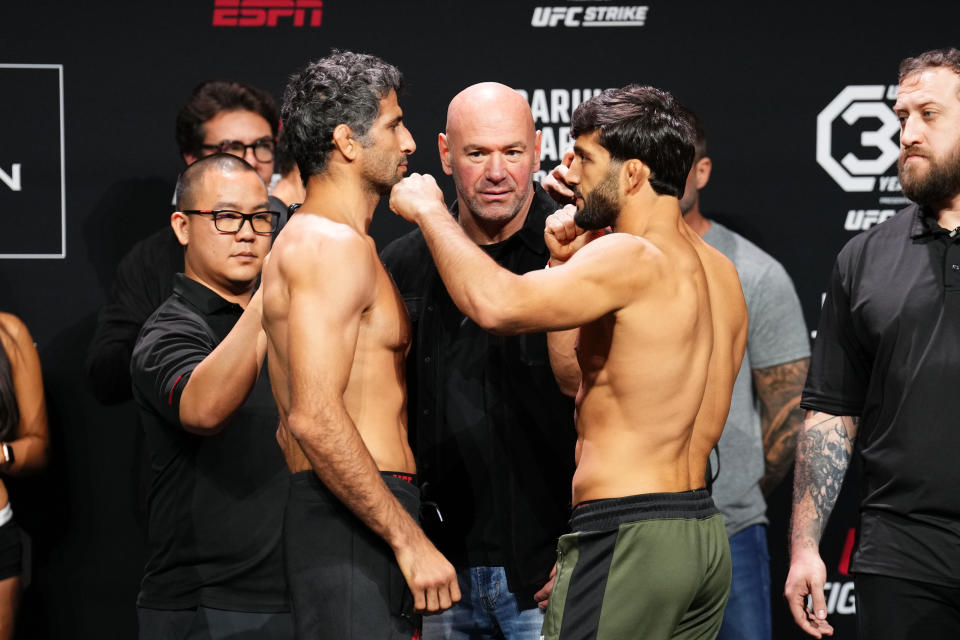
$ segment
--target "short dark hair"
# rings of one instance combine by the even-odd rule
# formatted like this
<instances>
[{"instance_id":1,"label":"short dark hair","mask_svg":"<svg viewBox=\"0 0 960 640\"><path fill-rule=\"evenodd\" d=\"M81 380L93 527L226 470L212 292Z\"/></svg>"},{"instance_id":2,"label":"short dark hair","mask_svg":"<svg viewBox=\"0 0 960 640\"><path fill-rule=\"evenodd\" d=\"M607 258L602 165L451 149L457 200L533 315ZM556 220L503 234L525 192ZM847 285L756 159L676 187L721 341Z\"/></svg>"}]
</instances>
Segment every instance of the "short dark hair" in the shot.
<instances>
[{"instance_id":1,"label":"short dark hair","mask_svg":"<svg viewBox=\"0 0 960 640\"><path fill-rule=\"evenodd\" d=\"M695 128L689 112L668 92L647 86L629 85L623 88L606 90L579 105L572 116L571 137L576 137L598 130L598 141L610 154L612 159L622 162L631 159L639 159L651 168L650 183L655 192L662 195L682 196L686 180L695 155Z\"/></svg>"},{"instance_id":2,"label":"short dark hair","mask_svg":"<svg viewBox=\"0 0 960 640\"><path fill-rule=\"evenodd\" d=\"M243 159L228 153L218 153L202 158L187 166L178 178L175 191L175 207L180 210L196 208L194 204L198 186L203 176L209 171L216 170L221 172L240 171L250 171L259 176L255 169Z\"/></svg>"},{"instance_id":3,"label":"short dark hair","mask_svg":"<svg viewBox=\"0 0 960 640\"><path fill-rule=\"evenodd\" d=\"M960 77L960 50L952 47L947 47L924 52L914 57L909 57L900 62L898 80L902 81L905 77L928 68L941 67L949 68Z\"/></svg>"},{"instance_id":4,"label":"short dark hair","mask_svg":"<svg viewBox=\"0 0 960 640\"><path fill-rule=\"evenodd\" d=\"M279 127L278 111L276 101L268 92L241 82L226 80L215 80L203 83L197 86L188 100L177 115L176 124L176 138L181 154L190 153L197 154L205 138L204 124L221 112L236 111L248 111L258 114L268 122L275 138Z\"/></svg>"},{"instance_id":5,"label":"short dark hair","mask_svg":"<svg viewBox=\"0 0 960 640\"><path fill-rule=\"evenodd\" d=\"M333 131L339 124L347 124L364 145L364 137L379 114L381 100L392 91L399 93L403 85L403 76L397 68L372 55L333 50L329 56L313 62L292 77L285 90L281 111L284 124L285 145L296 160L304 182L325 170L330 152L333 148Z\"/></svg>"},{"instance_id":6,"label":"short dark hair","mask_svg":"<svg viewBox=\"0 0 960 640\"><path fill-rule=\"evenodd\" d=\"M694 162L707 156L707 137L701 120L696 112L687 107L687 113L689 114L694 130L695 137L694 142L695 151Z\"/></svg>"}]
</instances>

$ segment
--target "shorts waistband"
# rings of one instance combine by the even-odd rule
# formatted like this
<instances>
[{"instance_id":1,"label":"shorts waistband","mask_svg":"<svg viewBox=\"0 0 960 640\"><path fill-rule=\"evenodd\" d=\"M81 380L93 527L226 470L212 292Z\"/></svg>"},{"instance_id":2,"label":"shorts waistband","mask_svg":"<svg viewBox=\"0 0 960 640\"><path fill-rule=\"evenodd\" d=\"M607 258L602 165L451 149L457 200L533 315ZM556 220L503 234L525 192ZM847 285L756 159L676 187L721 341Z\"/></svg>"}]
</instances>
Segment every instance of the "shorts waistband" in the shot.
<instances>
[{"instance_id":1,"label":"shorts waistband","mask_svg":"<svg viewBox=\"0 0 960 640\"><path fill-rule=\"evenodd\" d=\"M380 473L384 478L391 477L407 482L415 486L418 484L417 475L403 472L391 471L381 471Z\"/></svg>"},{"instance_id":2,"label":"shorts waistband","mask_svg":"<svg viewBox=\"0 0 960 640\"><path fill-rule=\"evenodd\" d=\"M576 531L604 530L615 528L624 523L656 519L704 519L719 513L710 495L705 488L690 491L674 493L653 493L614 498L585 501L574 507L570 522L571 530Z\"/></svg>"},{"instance_id":3,"label":"shorts waistband","mask_svg":"<svg viewBox=\"0 0 960 640\"><path fill-rule=\"evenodd\" d=\"M402 472L380 471L381 476L391 493L407 507L415 501L419 509L420 491L416 475ZM304 491L321 496L326 496L331 499L339 501L312 469L291 473L291 491Z\"/></svg>"}]
</instances>

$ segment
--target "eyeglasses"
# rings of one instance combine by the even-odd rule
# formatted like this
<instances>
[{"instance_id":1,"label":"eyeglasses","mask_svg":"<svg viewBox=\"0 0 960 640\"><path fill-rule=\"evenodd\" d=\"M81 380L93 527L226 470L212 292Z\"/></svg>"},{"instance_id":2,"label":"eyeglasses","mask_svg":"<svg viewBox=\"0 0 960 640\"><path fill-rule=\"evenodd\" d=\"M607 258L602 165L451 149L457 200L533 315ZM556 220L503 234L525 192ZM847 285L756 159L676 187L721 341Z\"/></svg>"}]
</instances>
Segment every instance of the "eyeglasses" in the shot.
<instances>
[{"instance_id":1,"label":"eyeglasses","mask_svg":"<svg viewBox=\"0 0 960 640\"><path fill-rule=\"evenodd\" d=\"M216 229L223 233L239 233L245 221L249 221L252 231L259 235L270 235L277 229L277 218L272 211L262 211L250 213L245 213L229 210L180 210L185 214L211 215Z\"/></svg>"},{"instance_id":2,"label":"eyeglasses","mask_svg":"<svg viewBox=\"0 0 960 640\"><path fill-rule=\"evenodd\" d=\"M226 140L216 144L204 144L200 145L201 149L214 153L217 152L228 153L243 158L248 148L253 148L255 158L261 162L269 162L274 159L275 143L273 139L265 137L258 140L250 144L246 144L240 141L230 140Z\"/></svg>"}]
</instances>

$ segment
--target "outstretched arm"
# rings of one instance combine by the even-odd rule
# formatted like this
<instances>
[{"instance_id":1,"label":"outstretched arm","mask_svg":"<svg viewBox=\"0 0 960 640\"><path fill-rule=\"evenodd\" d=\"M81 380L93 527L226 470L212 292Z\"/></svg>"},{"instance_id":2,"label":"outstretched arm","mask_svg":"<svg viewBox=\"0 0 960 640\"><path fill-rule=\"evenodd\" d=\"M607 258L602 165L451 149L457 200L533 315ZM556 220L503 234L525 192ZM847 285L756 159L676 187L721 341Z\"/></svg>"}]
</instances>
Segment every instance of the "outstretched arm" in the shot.
<instances>
[{"instance_id":1,"label":"outstretched arm","mask_svg":"<svg viewBox=\"0 0 960 640\"><path fill-rule=\"evenodd\" d=\"M810 358L803 358L795 361L753 370L753 378L761 405L761 422L765 463L765 473L760 483L764 496L769 496L784 478L793 462L798 434L804 419L804 411L799 405Z\"/></svg>"},{"instance_id":2,"label":"outstretched arm","mask_svg":"<svg viewBox=\"0 0 960 640\"><path fill-rule=\"evenodd\" d=\"M791 553L791 564L785 588L785 596L796 623L807 633L817 638L833 634L833 627L826 622L826 605L823 586L826 580L826 568L819 554L819 543L827 520L837 500L850 459L857 428L857 419L849 416L839 416L809 411L806 416L797 444L790 545ZM806 597L811 595L813 612L806 610Z\"/></svg>"},{"instance_id":3,"label":"outstretched arm","mask_svg":"<svg viewBox=\"0 0 960 640\"><path fill-rule=\"evenodd\" d=\"M390 200L391 209L420 227L448 292L458 308L488 332L508 334L563 330L578 327L619 309L636 297L652 273L642 264L652 251L642 239L624 234L615 234L594 243L587 245L582 229L576 236L577 240L569 243L569 255L560 256L556 267L517 275L501 267L468 238L443 205L442 194L431 176L414 174L394 186ZM635 269L623 269L622 264L635 264Z\"/></svg>"},{"instance_id":4,"label":"outstretched arm","mask_svg":"<svg viewBox=\"0 0 960 640\"><path fill-rule=\"evenodd\" d=\"M364 239L344 233L333 241L285 256L279 266L289 292L287 362L291 396L287 426L310 461L319 479L364 523L391 546L413 594L416 609L427 612L436 612L448 608L460 598L454 569L429 541L420 528L388 489L344 404L343 397L353 367L362 313L374 302L377 286L373 255Z\"/></svg>"}]
</instances>

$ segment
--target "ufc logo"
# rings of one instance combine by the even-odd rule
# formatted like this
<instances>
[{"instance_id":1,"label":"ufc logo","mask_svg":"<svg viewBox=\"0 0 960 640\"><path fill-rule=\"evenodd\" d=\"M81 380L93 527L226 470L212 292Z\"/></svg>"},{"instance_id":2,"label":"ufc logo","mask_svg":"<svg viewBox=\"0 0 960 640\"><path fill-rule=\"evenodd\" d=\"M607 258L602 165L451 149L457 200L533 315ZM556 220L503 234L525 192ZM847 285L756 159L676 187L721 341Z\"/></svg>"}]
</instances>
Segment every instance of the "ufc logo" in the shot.
<instances>
[{"instance_id":1,"label":"ufc logo","mask_svg":"<svg viewBox=\"0 0 960 640\"><path fill-rule=\"evenodd\" d=\"M212 26L235 27L276 27L281 19L289 19L294 27L320 27L322 22L322 0L215 0Z\"/></svg>"},{"instance_id":2,"label":"ufc logo","mask_svg":"<svg viewBox=\"0 0 960 640\"><path fill-rule=\"evenodd\" d=\"M561 24L568 27L579 27L581 23L577 16L583 12L583 7L536 7L530 24L535 27L555 27Z\"/></svg>"}]
</instances>

